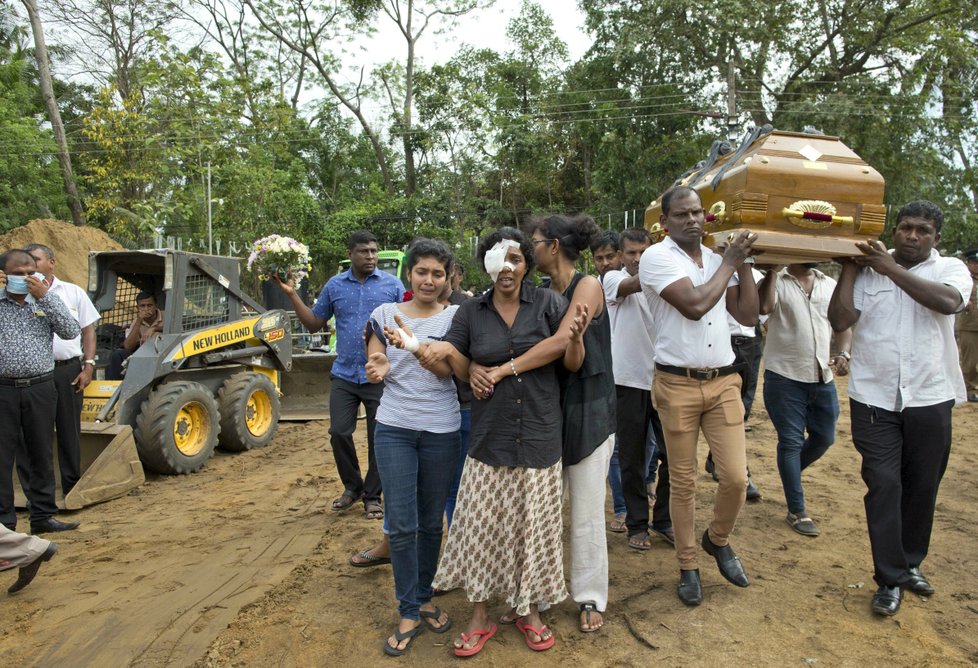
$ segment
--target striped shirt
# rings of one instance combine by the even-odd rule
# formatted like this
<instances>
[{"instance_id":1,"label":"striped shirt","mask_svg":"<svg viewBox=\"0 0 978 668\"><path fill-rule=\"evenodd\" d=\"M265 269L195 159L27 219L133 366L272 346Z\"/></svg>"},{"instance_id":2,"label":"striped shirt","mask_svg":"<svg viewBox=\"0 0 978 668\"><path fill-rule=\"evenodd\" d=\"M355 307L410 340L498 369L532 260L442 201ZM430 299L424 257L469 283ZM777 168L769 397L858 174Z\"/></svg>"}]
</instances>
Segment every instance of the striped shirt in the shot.
<instances>
[{"instance_id":1,"label":"striped shirt","mask_svg":"<svg viewBox=\"0 0 978 668\"><path fill-rule=\"evenodd\" d=\"M451 377L441 378L421 367L414 355L388 344L386 352L390 365L376 418L379 423L398 428L435 433L450 433L460 429L460 415L456 389ZM449 329L458 306L450 306L430 318L412 319L401 312L397 304L383 304L372 312L370 322L373 332L383 341L383 325L396 329L394 316L398 314L420 342L442 340Z\"/></svg>"}]
</instances>

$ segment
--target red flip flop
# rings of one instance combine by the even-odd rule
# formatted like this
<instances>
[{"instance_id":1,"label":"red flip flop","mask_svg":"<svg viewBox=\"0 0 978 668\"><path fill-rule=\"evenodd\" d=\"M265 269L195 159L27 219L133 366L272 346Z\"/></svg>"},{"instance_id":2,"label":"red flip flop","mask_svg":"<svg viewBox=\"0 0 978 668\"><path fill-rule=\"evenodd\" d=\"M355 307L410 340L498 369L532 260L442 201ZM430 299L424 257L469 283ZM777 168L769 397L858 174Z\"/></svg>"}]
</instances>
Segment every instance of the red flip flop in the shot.
<instances>
[{"instance_id":1,"label":"red flip flop","mask_svg":"<svg viewBox=\"0 0 978 668\"><path fill-rule=\"evenodd\" d=\"M554 644L555 640L555 636L551 633L550 637L536 642L532 641L530 637L530 632L542 638L543 634L547 630L547 626L543 625L539 630L524 622L525 617L521 617L516 620L515 624L524 636L527 645L531 650L538 651L544 651L551 648Z\"/></svg>"},{"instance_id":2,"label":"red flip flop","mask_svg":"<svg viewBox=\"0 0 978 668\"><path fill-rule=\"evenodd\" d=\"M453 648L454 654L459 657L467 657L476 655L482 650L487 640L491 638L496 632L498 628L496 624L492 624L489 630L476 630L469 634L463 633L461 635L463 642L467 642L474 636L479 635L480 637L476 645L468 649L462 648Z\"/></svg>"}]
</instances>

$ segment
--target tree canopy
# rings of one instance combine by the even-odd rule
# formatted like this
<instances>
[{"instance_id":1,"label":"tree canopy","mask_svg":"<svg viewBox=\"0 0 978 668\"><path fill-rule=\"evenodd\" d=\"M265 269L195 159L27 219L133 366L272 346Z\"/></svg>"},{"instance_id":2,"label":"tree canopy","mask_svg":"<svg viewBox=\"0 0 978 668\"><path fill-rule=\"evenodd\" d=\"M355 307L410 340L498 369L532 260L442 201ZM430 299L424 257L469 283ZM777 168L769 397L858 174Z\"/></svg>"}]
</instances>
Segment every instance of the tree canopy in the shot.
<instances>
[{"instance_id":1,"label":"tree canopy","mask_svg":"<svg viewBox=\"0 0 978 668\"><path fill-rule=\"evenodd\" d=\"M945 207L944 251L978 246L978 5L944 0L790 0L763 8L737 0L578 0L591 48L575 61L557 37L546 5L524 0L510 21L505 40L492 49L461 45L434 63L417 56L417 44L444 39L461 17L487 10L490 0L167 0L66 0L41 6L58 100L88 222L134 242L147 243L154 235L206 238L208 173L214 236L241 246L270 232L289 234L311 244L321 280L337 264L348 232L368 226L389 246L401 246L419 233L444 238L466 258L484 231L549 211L590 212L602 226L621 227L629 212L640 211L729 129L769 123L782 130L810 127L838 136L887 178L886 203L895 206L923 197ZM0 227L7 229L37 216L67 216L51 127L46 121L27 19L10 3L0 6L0 207ZM398 58L375 67L358 62L358 43L385 25L399 35ZM727 118L728 79L736 96L735 114Z\"/></svg>"}]
</instances>

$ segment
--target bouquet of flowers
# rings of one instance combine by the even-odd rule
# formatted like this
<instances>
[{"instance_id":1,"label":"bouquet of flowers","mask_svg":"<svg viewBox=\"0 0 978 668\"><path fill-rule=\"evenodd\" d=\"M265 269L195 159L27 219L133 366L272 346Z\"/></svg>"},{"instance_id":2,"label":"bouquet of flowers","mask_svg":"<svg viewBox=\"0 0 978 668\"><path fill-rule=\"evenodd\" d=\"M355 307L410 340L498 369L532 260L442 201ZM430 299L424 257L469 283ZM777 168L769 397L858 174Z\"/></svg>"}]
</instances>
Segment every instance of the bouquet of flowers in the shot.
<instances>
[{"instance_id":1,"label":"bouquet of flowers","mask_svg":"<svg viewBox=\"0 0 978 668\"><path fill-rule=\"evenodd\" d=\"M278 276L283 282L294 279L297 286L311 269L308 247L289 237L272 234L254 242L247 263L247 267L250 271L253 266L257 269L260 280L267 280L273 276Z\"/></svg>"}]
</instances>

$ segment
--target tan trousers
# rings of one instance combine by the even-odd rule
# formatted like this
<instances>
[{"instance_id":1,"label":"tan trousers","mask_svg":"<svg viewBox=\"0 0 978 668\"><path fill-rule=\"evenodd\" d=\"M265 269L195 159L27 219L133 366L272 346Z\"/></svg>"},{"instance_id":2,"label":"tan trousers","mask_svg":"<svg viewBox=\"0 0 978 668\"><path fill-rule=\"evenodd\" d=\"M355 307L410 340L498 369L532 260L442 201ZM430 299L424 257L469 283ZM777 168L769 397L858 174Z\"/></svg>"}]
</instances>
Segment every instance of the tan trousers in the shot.
<instances>
[{"instance_id":1,"label":"tan trousers","mask_svg":"<svg viewBox=\"0 0 978 668\"><path fill-rule=\"evenodd\" d=\"M978 392L978 331L959 331L957 334L958 338L960 358L960 362L965 382L969 395Z\"/></svg>"},{"instance_id":2,"label":"tan trousers","mask_svg":"<svg viewBox=\"0 0 978 668\"><path fill-rule=\"evenodd\" d=\"M0 568L20 567L32 563L49 547L50 541L34 536L15 532L0 523Z\"/></svg>"},{"instance_id":3,"label":"tan trousers","mask_svg":"<svg viewBox=\"0 0 978 668\"><path fill-rule=\"evenodd\" d=\"M711 450L719 483L715 498L713 519L709 526L710 540L718 546L726 545L745 500L747 471L740 375L732 374L707 381L700 381L659 371L654 376L653 396L662 424L668 457L671 487L670 506L680 569L697 569L698 541L695 528L695 488L698 469L697 441L701 428Z\"/></svg>"}]
</instances>

